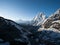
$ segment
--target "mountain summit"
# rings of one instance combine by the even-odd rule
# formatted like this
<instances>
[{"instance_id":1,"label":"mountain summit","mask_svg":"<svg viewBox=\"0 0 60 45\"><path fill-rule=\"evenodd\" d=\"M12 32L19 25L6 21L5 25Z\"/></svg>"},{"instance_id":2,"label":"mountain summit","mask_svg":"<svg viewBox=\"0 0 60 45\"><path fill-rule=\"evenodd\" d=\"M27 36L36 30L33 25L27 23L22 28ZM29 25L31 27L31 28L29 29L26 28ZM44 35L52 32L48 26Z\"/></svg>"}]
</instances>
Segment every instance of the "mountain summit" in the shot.
<instances>
[{"instance_id":1,"label":"mountain summit","mask_svg":"<svg viewBox=\"0 0 60 45\"><path fill-rule=\"evenodd\" d=\"M33 19L32 21L34 26L38 26L39 25L45 20L45 16L44 13L40 12L42 13L37 14Z\"/></svg>"}]
</instances>

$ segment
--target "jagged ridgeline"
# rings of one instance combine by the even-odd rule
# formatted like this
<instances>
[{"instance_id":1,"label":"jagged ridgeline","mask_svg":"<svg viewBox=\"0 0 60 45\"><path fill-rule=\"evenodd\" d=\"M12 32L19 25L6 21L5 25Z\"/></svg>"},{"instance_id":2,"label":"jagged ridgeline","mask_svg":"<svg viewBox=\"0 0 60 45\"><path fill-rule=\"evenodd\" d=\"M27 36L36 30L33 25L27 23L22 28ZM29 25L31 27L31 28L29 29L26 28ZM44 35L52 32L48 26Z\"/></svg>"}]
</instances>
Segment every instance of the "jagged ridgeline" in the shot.
<instances>
[{"instance_id":1,"label":"jagged ridgeline","mask_svg":"<svg viewBox=\"0 0 60 45\"><path fill-rule=\"evenodd\" d=\"M44 17L46 16L42 13L39 13L38 16L34 17L34 18L31 22L30 20L30 24L24 24L26 23L22 24L18 23L8 19L6 19L2 17L0 17L0 45L60 45L60 9L58 9L58 10L47 18Z\"/></svg>"}]
</instances>

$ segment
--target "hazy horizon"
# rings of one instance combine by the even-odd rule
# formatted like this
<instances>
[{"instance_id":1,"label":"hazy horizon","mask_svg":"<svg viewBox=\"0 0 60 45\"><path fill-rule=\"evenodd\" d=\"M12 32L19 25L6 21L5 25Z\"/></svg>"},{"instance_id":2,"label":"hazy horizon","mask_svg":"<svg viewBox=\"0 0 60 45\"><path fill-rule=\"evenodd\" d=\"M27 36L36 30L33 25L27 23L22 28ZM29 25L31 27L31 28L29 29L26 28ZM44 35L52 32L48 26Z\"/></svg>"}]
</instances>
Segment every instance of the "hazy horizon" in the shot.
<instances>
[{"instance_id":1,"label":"hazy horizon","mask_svg":"<svg viewBox=\"0 0 60 45\"><path fill-rule=\"evenodd\" d=\"M18 19L23 20L29 20L33 19L33 17L37 15L38 12L44 12L46 16L48 16L53 13L58 9L60 8L60 0L0 0L0 16L1 16L8 19L15 20L20 20Z\"/></svg>"}]
</instances>

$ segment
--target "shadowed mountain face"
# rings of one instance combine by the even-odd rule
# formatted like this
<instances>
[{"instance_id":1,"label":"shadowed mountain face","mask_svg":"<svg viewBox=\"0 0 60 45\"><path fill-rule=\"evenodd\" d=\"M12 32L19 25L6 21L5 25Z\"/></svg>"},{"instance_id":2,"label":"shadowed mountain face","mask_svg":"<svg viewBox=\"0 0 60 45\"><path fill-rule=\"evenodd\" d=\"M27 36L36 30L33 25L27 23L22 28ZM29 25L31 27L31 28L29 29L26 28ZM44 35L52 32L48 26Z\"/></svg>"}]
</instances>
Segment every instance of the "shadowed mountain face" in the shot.
<instances>
[{"instance_id":1,"label":"shadowed mountain face","mask_svg":"<svg viewBox=\"0 0 60 45\"><path fill-rule=\"evenodd\" d=\"M25 24L17 24L17 23L11 20L5 19L6 18L0 17L0 45L60 45L60 13L54 13L55 14L47 18L43 23L43 24L39 23L40 24L43 25L41 27L40 26L26 25ZM56 11L59 12L59 11ZM9 42L7 43L7 42ZM9 43L9 44L8 44Z\"/></svg>"},{"instance_id":2,"label":"shadowed mountain face","mask_svg":"<svg viewBox=\"0 0 60 45\"><path fill-rule=\"evenodd\" d=\"M0 39L1 39L5 40L2 42L10 42L11 45L16 44L14 45L18 44L22 44L20 45L27 44L28 40L27 35L31 34L30 33L30 32L26 30L22 27L20 26L16 23L10 20L5 19L1 17L0 18Z\"/></svg>"}]
</instances>

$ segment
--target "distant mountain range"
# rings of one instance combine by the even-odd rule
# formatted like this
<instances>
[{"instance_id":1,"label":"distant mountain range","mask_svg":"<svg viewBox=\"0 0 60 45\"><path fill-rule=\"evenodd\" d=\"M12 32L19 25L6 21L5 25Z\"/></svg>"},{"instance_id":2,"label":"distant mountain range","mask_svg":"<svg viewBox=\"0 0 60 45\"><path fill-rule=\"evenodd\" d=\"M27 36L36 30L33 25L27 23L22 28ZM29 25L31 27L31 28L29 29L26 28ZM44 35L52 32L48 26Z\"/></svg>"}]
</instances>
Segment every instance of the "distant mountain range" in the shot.
<instances>
[{"instance_id":1,"label":"distant mountain range","mask_svg":"<svg viewBox=\"0 0 60 45\"><path fill-rule=\"evenodd\" d=\"M0 17L0 45L7 45L6 42L10 43L8 44L11 45L60 45L60 9L58 9L58 10L47 18L46 17L44 14L45 13L40 13L35 17L31 20L33 21L25 21L27 22L20 20L16 22L17 21L11 21L13 20L6 19L2 17ZM23 22L23 23L22 24L22 22Z\"/></svg>"}]
</instances>

